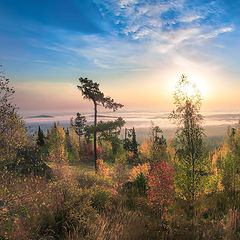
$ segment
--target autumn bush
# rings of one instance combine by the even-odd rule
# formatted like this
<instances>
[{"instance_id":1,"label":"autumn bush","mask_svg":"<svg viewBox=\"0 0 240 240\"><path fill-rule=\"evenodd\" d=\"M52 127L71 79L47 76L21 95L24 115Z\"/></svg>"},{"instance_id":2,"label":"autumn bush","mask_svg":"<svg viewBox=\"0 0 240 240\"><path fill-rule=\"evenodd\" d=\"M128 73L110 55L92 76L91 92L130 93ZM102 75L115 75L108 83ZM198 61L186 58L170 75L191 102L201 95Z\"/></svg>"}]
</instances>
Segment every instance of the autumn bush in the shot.
<instances>
[{"instance_id":1,"label":"autumn bush","mask_svg":"<svg viewBox=\"0 0 240 240\"><path fill-rule=\"evenodd\" d=\"M174 198L173 179L173 169L169 167L165 161L164 161L160 164L158 164L152 167L149 173L148 177L148 181L147 194L149 199L158 210L163 211L165 206L170 204L172 203Z\"/></svg>"},{"instance_id":2,"label":"autumn bush","mask_svg":"<svg viewBox=\"0 0 240 240\"><path fill-rule=\"evenodd\" d=\"M109 168L107 164L101 159L97 159L97 163L96 161L97 164L98 174L104 177L108 177L109 175Z\"/></svg>"}]
</instances>

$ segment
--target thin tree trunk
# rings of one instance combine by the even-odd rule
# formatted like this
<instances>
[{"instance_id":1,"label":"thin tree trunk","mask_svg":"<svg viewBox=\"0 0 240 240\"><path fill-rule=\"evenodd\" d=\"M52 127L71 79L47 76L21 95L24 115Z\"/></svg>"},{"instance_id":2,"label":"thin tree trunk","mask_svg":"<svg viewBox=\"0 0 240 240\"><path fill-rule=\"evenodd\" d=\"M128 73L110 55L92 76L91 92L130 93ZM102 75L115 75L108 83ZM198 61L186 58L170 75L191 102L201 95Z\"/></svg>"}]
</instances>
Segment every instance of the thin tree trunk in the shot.
<instances>
[{"instance_id":1,"label":"thin tree trunk","mask_svg":"<svg viewBox=\"0 0 240 240\"><path fill-rule=\"evenodd\" d=\"M96 173L98 171L97 166L97 144L96 140L97 142L96 136L97 138L96 134L97 135L96 129L97 121L97 104L94 100L94 136L93 134L94 140L94 157L95 165L95 169Z\"/></svg>"},{"instance_id":2,"label":"thin tree trunk","mask_svg":"<svg viewBox=\"0 0 240 240\"><path fill-rule=\"evenodd\" d=\"M235 187L235 172L236 174L235 167L235 159L233 159L233 207L235 211L235 198L236 200L235 196L236 192Z\"/></svg>"},{"instance_id":3,"label":"thin tree trunk","mask_svg":"<svg viewBox=\"0 0 240 240\"><path fill-rule=\"evenodd\" d=\"M194 210L195 206L195 154L194 137L194 129L192 120L190 117L190 121L191 137L191 150L192 166L193 181L192 196L192 212L193 216L192 221L193 233L194 238L195 236L195 208Z\"/></svg>"},{"instance_id":4,"label":"thin tree trunk","mask_svg":"<svg viewBox=\"0 0 240 240\"><path fill-rule=\"evenodd\" d=\"M194 212L195 190L195 158L194 154L193 133L193 127L192 120L190 114L190 110L188 105L187 103L186 116L186 121L185 126L187 129L187 141L189 152L190 158L189 167L192 167L192 174L191 172L192 180L192 187L190 187L191 191L191 195L192 195L190 200L191 200L190 206L191 206L192 224L192 229L193 237L195 234L195 216Z\"/></svg>"},{"instance_id":5,"label":"thin tree trunk","mask_svg":"<svg viewBox=\"0 0 240 240\"><path fill-rule=\"evenodd\" d=\"M78 135L79 147L79 154L81 151L81 142L80 135Z\"/></svg>"},{"instance_id":6,"label":"thin tree trunk","mask_svg":"<svg viewBox=\"0 0 240 240\"><path fill-rule=\"evenodd\" d=\"M195 197L195 161L194 156L192 160L193 162L193 188L192 192L193 190L192 197L192 215L193 213L192 222L193 232L193 236L195 236L195 208L194 210L195 206L194 207L195 203L194 205Z\"/></svg>"}]
</instances>

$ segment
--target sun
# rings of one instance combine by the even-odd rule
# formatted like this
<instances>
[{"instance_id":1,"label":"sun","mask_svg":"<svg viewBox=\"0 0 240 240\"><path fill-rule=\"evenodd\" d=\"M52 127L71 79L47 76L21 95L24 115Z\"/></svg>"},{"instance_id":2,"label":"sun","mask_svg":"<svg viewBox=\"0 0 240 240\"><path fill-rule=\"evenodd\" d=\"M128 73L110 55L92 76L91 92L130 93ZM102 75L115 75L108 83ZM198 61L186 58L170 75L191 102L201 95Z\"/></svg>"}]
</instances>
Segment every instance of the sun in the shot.
<instances>
[{"instance_id":1,"label":"sun","mask_svg":"<svg viewBox=\"0 0 240 240\"><path fill-rule=\"evenodd\" d=\"M204 79L200 77L197 77L193 75L189 75L188 78L189 82L190 80L191 85L195 86L199 91L202 97L205 98L207 94L207 85ZM193 95L194 93L194 87L193 89L192 87L187 90L189 95Z\"/></svg>"}]
</instances>

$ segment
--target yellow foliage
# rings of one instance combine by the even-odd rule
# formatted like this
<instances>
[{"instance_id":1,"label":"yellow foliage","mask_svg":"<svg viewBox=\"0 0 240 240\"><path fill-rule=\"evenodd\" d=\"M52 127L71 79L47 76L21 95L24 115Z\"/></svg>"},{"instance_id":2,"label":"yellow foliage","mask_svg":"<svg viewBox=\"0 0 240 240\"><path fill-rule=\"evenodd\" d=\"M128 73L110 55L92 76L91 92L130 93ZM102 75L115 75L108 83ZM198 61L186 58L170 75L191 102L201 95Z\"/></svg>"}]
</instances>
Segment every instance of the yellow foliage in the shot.
<instances>
[{"instance_id":1,"label":"yellow foliage","mask_svg":"<svg viewBox=\"0 0 240 240\"><path fill-rule=\"evenodd\" d=\"M51 129L47 137L48 140L47 140L49 156L49 160L55 162L62 163L66 161L65 142L65 132L61 125L57 124L56 128L54 127Z\"/></svg>"},{"instance_id":2,"label":"yellow foliage","mask_svg":"<svg viewBox=\"0 0 240 240\"><path fill-rule=\"evenodd\" d=\"M149 141L145 139L141 145L141 153L148 158L152 157L151 156L151 150Z\"/></svg>"},{"instance_id":3,"label":"yellow foliage","mask_svg":"<svg viewBox=\"0 0 240 240\"><path fill-rule=\"evenodd\" d=\"M175 149L173 145L173 139L169 139L171 140L168 140L167 149L166 149L168 157L169 163L173 164L172 165L174 164L175 154Z\"/></svg>"},{"instance_id":4,"label":"yellow foliage","mask_svg":"<svg viewBox=\"0 0 240 240\"><path fill-rule=\"evenodd\" d=\"M143 173L144 176L147 176L150 169L150 164L148 163L144 163L146 164L138 164L137 166L133 167L131 171L130 172L129 181L134 181L140 173Z\"/></svg>"}]
</instances>

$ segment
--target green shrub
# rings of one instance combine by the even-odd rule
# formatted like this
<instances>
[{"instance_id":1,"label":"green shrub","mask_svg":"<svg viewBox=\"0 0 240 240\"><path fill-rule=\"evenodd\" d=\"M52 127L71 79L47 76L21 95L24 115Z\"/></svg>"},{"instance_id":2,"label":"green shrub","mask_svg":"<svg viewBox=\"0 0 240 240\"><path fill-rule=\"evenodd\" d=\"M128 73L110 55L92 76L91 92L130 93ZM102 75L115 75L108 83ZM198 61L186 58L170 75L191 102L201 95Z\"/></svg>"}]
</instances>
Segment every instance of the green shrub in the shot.
<instances>
[{"instance_id":1,"label":"green shrub","mask_svg":"<svg viewBox=\"0 0 240 240\"><path fill-rule=\"evenodd\" d=\"M145 176L141 171L137 176L134 182L134 184L137 189L139 194L142 195L146 195L147 182L147 178Z\"/></svg>"}]
</instances>

